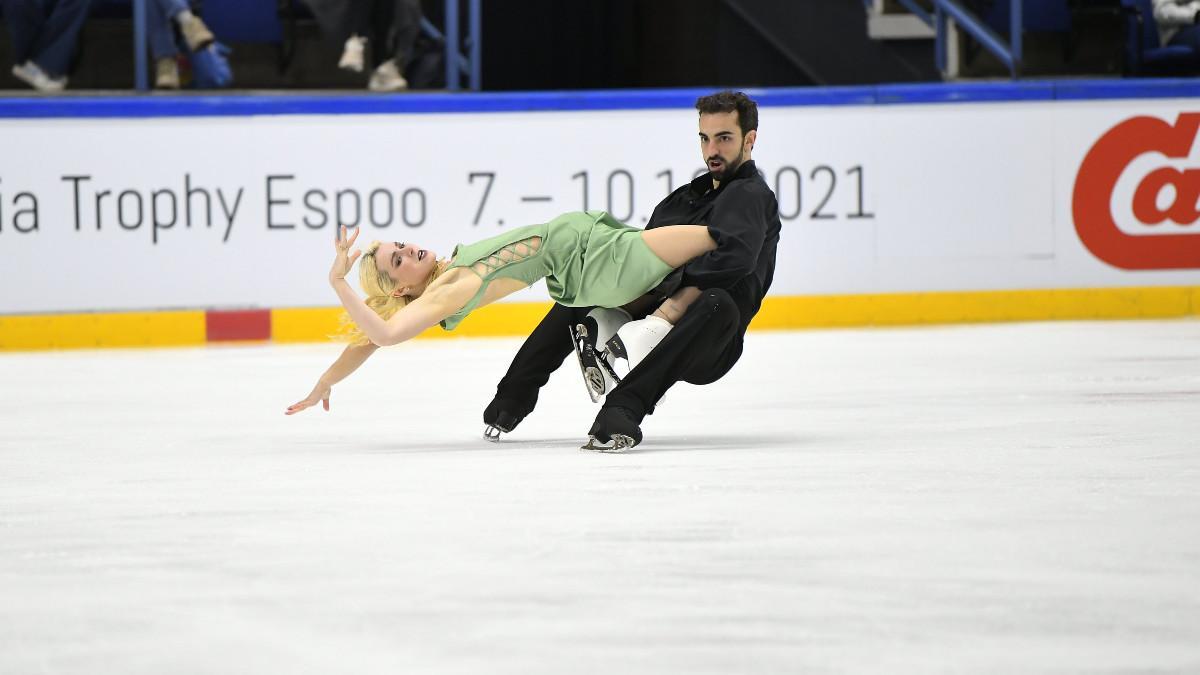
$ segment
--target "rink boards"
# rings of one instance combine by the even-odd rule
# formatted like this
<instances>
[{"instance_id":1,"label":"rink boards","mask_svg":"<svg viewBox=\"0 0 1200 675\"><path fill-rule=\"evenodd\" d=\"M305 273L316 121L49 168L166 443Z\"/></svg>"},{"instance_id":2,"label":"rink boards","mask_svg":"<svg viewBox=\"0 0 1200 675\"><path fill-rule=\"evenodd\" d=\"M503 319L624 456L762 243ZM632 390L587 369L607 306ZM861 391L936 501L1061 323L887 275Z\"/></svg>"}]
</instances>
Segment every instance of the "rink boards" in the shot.
<instances>
[{"instance_id":1,"label":"rink boards","mask_svg":"<svg viewBox=\"0 0 1200 675\"><path fill-rule=\"evenodd\" d=\"M336 300L325 280L336 223L362 227L364 239L411 240L441 253L508 227L546 220L563 211L601 208L634 225L644 224L657 200L702 171L691 107L700 89L588 93L367 96L304 96L8 99L0 110L0 349L188 344L230 340L320 341L336 326ZM1200 122L1199 87L1191 81L1118 81L755 90L762 114L754 158L778 198L783 227L774 287L753 327L777 328L1082 318L1178 317L1200 314L1200 174L1192 149ZM529 330L548 306L540 286L477 313L450 336L518 334Z\"/></svg>"}]
</instances>

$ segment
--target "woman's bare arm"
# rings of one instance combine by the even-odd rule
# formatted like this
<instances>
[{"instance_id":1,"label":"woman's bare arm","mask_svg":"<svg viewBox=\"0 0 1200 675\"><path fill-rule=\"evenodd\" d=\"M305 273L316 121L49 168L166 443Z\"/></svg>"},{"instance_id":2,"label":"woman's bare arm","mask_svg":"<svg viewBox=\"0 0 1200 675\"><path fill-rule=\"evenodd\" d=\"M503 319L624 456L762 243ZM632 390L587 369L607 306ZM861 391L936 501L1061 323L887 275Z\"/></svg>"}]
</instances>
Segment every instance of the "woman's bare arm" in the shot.
<instances>
[{"instance_id":1,"label":"woman's bare arm","mask_svg":"<svg viewBox=\"0 0 1200 675\"><path fill-rule=\"evenodd\" d=\"M411 302L386 321L367 305L343 278L333 282L333 287L347 313L372 343L382 346L389 346L408 340L451 315L466 301L453 305L454 298L463 295L455 292L461 283L446 284L428 292Z\"/></svg>"},{"instance_id":2,"label":"woman's bare arm","mask_svg":"<svg viewBox=\"0 0 1200 675\"><path fill-rule=\"evenodd\" d=\"M359 368L379 347L374 344L369 343L364 345L350 345L345 348L340 356L323 374L307 397L288 407L285 414L292 415L314 405L319 401L325 410L329 411L329 400L332 386L339 382Z\"/></svg>"}]
</instances>

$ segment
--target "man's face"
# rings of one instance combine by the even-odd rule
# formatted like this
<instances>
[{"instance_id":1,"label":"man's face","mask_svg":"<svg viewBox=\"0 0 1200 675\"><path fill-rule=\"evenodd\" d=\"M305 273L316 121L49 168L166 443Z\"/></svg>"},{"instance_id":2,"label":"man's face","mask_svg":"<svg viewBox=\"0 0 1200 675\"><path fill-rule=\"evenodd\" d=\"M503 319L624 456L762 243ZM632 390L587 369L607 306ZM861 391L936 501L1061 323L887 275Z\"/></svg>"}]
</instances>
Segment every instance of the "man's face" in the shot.
<instances>
[{"instance_id":1,"label":"man's face","mask_svg":"<svg viewBox=\"0 0 1200 675\"><path fill-rule=\"evenodd\" d=\"M699 134L702 156L714 180L722 181L733 175L744 161L752 148L756 132L752 130L743 136L738 123L738 115L736 111L724 113L705 113L699 115Z\"/></svg>"}]
</instances>

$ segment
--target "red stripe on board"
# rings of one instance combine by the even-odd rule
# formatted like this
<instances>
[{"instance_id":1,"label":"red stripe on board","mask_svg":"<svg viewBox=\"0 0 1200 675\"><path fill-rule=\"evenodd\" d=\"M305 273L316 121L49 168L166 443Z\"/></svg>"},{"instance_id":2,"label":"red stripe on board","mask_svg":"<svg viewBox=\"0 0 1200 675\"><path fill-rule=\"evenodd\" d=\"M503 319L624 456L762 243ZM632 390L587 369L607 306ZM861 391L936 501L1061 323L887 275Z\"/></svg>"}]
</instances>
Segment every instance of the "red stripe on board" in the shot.
<instances>
[{"instance_id":1,"label":"red stripe on board","mask_svg":"<svg viewBox=\"0 0 1200 675\"><path fill-rule=\"evenodd\" d=\"M207 341L269 340L271 336L271 317L270 310L262 310L214 311L206 311L205 316Z\"/></svg>"}]
</instances>

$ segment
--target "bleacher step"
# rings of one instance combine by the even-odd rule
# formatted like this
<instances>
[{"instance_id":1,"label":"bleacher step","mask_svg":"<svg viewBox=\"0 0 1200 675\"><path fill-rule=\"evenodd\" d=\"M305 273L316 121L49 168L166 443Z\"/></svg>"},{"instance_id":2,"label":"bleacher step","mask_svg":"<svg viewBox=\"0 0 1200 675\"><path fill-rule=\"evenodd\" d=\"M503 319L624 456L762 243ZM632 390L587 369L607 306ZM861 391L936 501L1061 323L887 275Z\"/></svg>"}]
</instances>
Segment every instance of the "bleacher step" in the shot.
<instances>
[{"instance_id":1,"label":"bleacher step","mask_svg":"<svg viewBox=\"0 0 1200 675\"><path fill-rule=\"evenodd\" d=\"M879 13L869 12L867 22L868 36L873 39L893 40L910 39L934 39L936 35L935 30L916 16L910 13Z\"/></svg>"}]
</instances>

